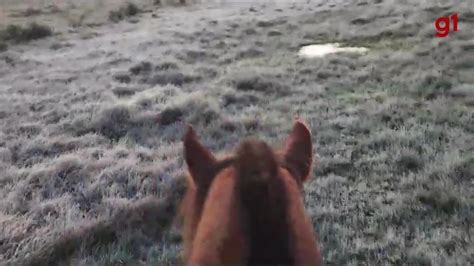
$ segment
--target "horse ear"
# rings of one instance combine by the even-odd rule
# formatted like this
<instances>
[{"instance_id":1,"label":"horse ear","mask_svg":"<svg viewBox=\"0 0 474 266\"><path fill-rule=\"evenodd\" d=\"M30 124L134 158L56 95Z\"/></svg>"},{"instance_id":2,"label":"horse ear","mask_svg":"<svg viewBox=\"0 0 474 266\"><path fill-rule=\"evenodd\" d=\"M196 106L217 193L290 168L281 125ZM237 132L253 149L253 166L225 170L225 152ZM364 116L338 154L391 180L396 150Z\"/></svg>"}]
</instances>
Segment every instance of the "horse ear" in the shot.
<instances>
[{"instance_id":1,"label":"horse ear","mask_svg":"<svg viewBox=\"0 0 474 266\"><path fill-rule=\"evenodd\" d=\"M300 176L299 176L303 182L307 180L311 171L312 165L313 153L312 148L311 133L309 129L305 123L301 120L297 119L294 124L291 132L286 142L284 153L284 158L286 163L290 165Z\"/></svg>"},{"instance_id":2,"label":"horse ear","mask_svg":"<svg viewBox=\"0 0 474 266\"><path fill-rule=\"evenodd\" d=\"M193 180L199 189L199 186L203 188L209 186L212 180L214 173L214 167L216 163L216 159L208 149L202 145L198 139L197 135L192 127L188 125L187 131L185 135L183 140L184 144L184 155L188 170Z\"/></svg>"}]
</instances>

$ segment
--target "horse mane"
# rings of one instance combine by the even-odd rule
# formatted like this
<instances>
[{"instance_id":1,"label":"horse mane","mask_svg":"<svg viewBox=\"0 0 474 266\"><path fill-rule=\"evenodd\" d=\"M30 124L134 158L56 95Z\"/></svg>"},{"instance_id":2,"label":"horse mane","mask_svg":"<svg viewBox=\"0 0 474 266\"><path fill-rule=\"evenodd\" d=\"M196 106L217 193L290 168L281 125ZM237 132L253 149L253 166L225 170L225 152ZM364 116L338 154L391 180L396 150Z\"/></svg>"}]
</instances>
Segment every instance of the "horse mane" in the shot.
<instances>
[{"instance_id":1,"label":"horse mane","mask_svg":"<svg viewBox=\"0 0 474 266\"><path fill-rule=\"evenodd\" d=\"M247 265L292 265L293 261L292 254L289 243L290 238L288 229L287 200L287 193L284 182L279 176L279 160L274 152L265 142L256 140L247 140L242 143L237 150L234 166L236 171L237 184L236 187L238 197L240 201L240 216L245 236L247 240L249 253L247 256Z\"/></svg>"},{"instance_id":2,"label":"horse mane","mask_svg":"<svg viewBox=\"0 0 474 266\"><path fill-rule=\"evenodd\" d=\"M200 143L193 129L189 127L184 139L185 160L188 168L188 183L180 214L183 219L184 262L189 265L321 265L320 252L310 219L305 212L302 195L302 184L309 178L312 165L312 152L311 135L306 125L297 120L286 142L285 148L279 152L274 151L269 145L262 141L254 139L247 139L240 143L234 155L219 160Z\"/></svg>"}]
</instances>

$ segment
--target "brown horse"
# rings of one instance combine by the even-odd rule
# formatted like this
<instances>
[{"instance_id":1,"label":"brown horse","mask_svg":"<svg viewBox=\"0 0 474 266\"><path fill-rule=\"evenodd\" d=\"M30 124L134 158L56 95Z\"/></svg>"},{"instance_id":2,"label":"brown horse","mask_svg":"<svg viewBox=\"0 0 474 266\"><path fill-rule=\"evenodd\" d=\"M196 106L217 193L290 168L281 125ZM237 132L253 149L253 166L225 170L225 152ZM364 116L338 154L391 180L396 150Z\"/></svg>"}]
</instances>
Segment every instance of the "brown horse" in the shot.
<instances>
[{"instance_id":1,"label":"brown horse","mask_svg":"<svg viewBox=\"0 0 474 266\"><path fill-rule=\"evenodd\" d=\"M303 121L297 120L283 150L277 153L263 141L255 140L247 140L241 143L235 155L218 160L200 143L194 130L190 126L184 138L184 152L189 174L187 191L181 209L184 220L183 236L184 244L184 262L191 266L225 265L321 265L320 251L311 223L305 212L302 196L303 182L309 179L312 166L312 148L311 133Z\"/></svg>"}]
</instances>

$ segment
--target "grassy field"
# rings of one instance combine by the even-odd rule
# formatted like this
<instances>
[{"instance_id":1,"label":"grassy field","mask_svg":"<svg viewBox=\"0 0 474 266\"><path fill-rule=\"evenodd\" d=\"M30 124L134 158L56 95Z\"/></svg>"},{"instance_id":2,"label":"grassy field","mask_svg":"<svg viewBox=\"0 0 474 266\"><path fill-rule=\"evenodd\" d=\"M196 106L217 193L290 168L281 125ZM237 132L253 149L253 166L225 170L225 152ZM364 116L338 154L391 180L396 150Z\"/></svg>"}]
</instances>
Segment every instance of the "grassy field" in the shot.
<instances>
[{"instance_id":1,"label":"grassy field","mask_svg":"<svg viewBox=\"0 0 474 266\"><path fill-rule=\"evenodd\" d=\"M310 124L314 137L316 157L313 180L306 185L305 202L319 237L325 265L469 265L474 263L474 60L474 4L470 1L348 1L244 2L202 2L179 6L170 1L157 5L152 1L135 1L137 10L131 13L124 1L73 1L44 1L32 7L28 3L8 0L0 3L0 42L4 44L0 57L0 265L174 265L178 263L181 239L174 218L177 203L182 195L183 164L181 142L185 123L192 123L207 146L219 154L229 153L243 137L253 135L279 146L290 128L297 113ZM367 55L339 54L313 59L298 58L298 50L303 44L337 42L370 48ZM454 12L459 12L459 30L444 38L435 38L434 19ZM50 34L29 33L32 21L51 30ZM24 27L17 31L5 30L12 25Z\"/></svg>"}]
</instances>

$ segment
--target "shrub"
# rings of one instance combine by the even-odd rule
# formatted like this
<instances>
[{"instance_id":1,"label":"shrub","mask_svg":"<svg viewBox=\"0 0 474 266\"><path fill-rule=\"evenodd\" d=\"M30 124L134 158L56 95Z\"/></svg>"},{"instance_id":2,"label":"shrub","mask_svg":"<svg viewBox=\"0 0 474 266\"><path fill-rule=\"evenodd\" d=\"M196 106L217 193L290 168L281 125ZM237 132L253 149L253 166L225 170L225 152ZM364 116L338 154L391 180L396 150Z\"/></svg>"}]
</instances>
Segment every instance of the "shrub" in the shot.
<instances>
[{"instance_id":1,"label":"shrub","mask_svg":"<svg viewBox=\"0 0 474 266\"><path fill-rule=\"evenodd\" d=\"M417 96L423 97L429 100L432 100L439 97L447 94L453 85L451 81L439 76L433 75L426 75L421 81L416 88L416 92Z\"/></svg>"},{"instance_id":2,"label":"shrub","mask_svg":"<svg viewBox=\"0 0 474 266\"><path fill-rule=\"evenodd\" d=\"M125 15L129 16L133 16L137 15L140 11L140 10L136 5L132 3L127 3L124 9L125 13Z\"/></svg>"},{"instance_id":3,"label":"shrub","mask_svg":"<svg viewBox=\"0 0 474 266\"><path fill-rule=\"evenodd\" d=\"M424 167L424 163L422 159L420 156L413 152L403 152L396 161L396 165L399 171L403 173L412 172L416 172L420 170Z\"/></svg>"},{"instance_id":4,"label":"shrub","mask_svg":"<svg viewBox=\"0 0 474 266\"><path fill-rule=\"evenodd\" d=\"M420 191L417 195L417 199L423 204L430 206L435 209L442 212L446 213L451 214L458 209L461 205L460 199L454 192L448 191L443 190L439 188L432 188L434 189Z\"/></svg>"},{"instance_id":5,"label":"shrub","mask_svg":"<svg viewBox=\"0 0 474 266\"><path fill-rule=\"evenodd\" d=\"M178 71L172 70L168 71L164 71L160 73L154 75L147 79L147 83L153 85L164 85L171 84L177 86L181 86L184 84L192 82L198 79L197 78L197 77L186 74L184 74Z\"/></svg>"},{"instance_id":6,"label":"shrub","mask_svg":"<svg viewBox=\"0 0 474 266\"><path fill-rule=\"evenodd\" d=\"M117 105L119 106L114 106L101 110L98 116L94 122L94 126L95 130L108 138L113 140L117 140L126 135L129 130L131 126L132 113L128 106Z\"/></svg>"},{"instance_id":7,"label":"shrub","mask_svg":"<svg viewBox=\"0 0 474 266\"><path fill-rule=\"evenodd\" d=\"M26 17L41 15L43 12L41 10L33 8L27 8L26 10L22 12L22 15Z\"/></svg>"},{"instance_id":8,"label":"shrub","mask_svg":"<svg viewBox=\"0 0 474 266\"><path fill-rule=\"evenodd\" d=\"M8 47L6 43L0 41L0 52L6 51Z\"/></svg>"},{"instance_id":9,"label":"shrub","mask_svg":"<svg viewBox=\"0 0 474 266\"><path fill-rule=\"evenodd\" d=\"M279 81L276 77L272 75L260 74L256 74L249 72L241 72L243 73L238 73L232 78L231 82L235 89L238 91L248 92L251 91L263 93L269 93L288 94L289 90L288 86L284 83Z\"/></svg>"},{"instance_id":10,"label":"shrub","mask_svg":"<svg viewBox=\"0 0 474 266\"><path fill-rule=\"evenodd\" d=\"M128 3L126 4L115 11L110 11L109 16L109 20L113 22L118 22L128 17L131 17L136 15L140 13L141 11L138 7L138 6L132 3Z\"/></svg>"},{"instance_id":11,"label":"shrub","mask_svg":"<svg viewBox=\"0 0 474 266\"><path fill-rule=\"evenodd\" d=\"M25 27L17 25L12 24L8 26L2 31L0 31L0 39L3 39L5 41L13 41L17 43L26 42L43 38L51 36L53 32L51 28L47 26L34 23L32 23Z\"/></svg>"},{"instance_id":12,"label":"shrub","mask_svg":"<svg viewBox=\"0 0 474 266\"><path fill-rule=\"evenodd\" d=\"M182 112L184 111L179 108L175 107L164 109L160 115L159 119L159 123L162 125L169 125L173 123L177 122L180 120L184 113Z\"/></svg>"}]
</instances>

